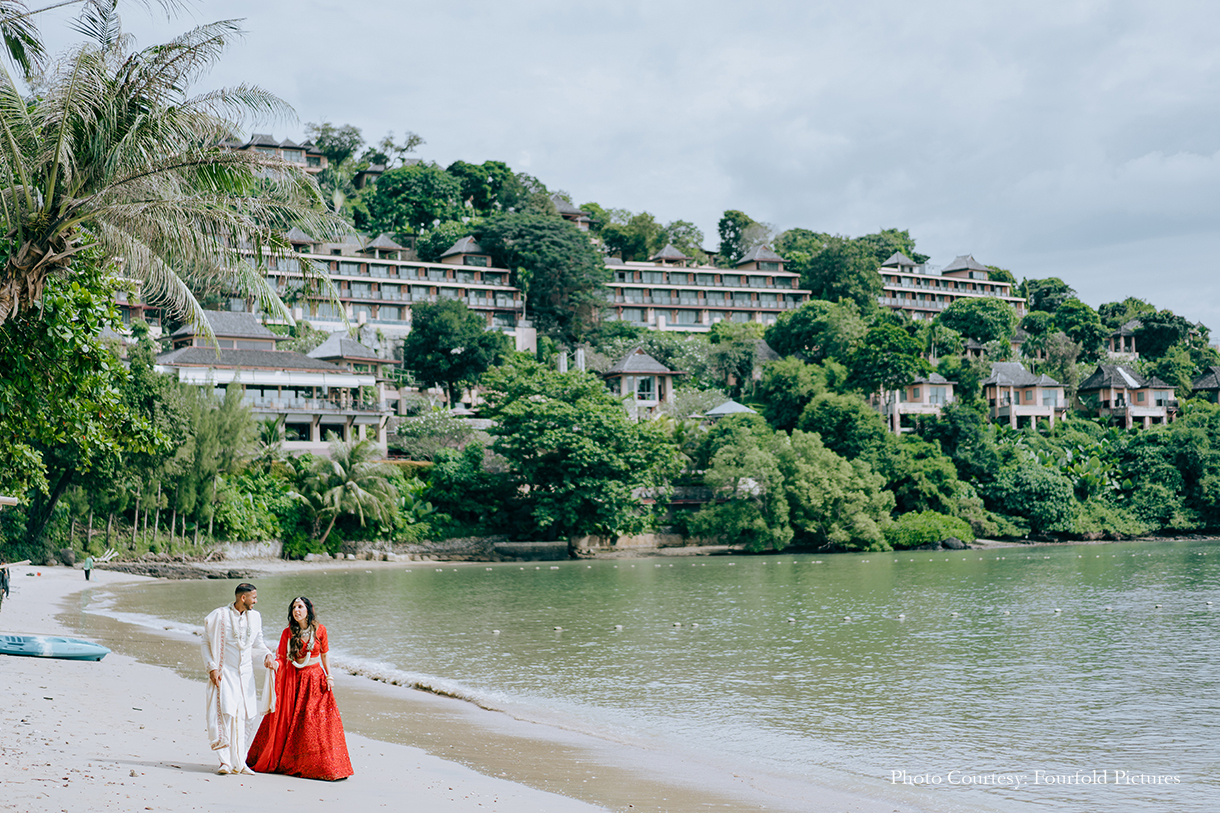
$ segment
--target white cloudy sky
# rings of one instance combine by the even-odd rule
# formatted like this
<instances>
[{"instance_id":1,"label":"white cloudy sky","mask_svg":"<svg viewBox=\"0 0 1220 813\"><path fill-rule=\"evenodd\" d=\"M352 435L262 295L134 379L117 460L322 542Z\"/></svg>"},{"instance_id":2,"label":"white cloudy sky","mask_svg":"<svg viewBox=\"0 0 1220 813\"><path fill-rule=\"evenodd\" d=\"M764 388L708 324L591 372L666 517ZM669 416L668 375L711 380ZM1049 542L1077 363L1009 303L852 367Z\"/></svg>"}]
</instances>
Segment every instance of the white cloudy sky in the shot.
<instances>
[{"instance_id":1,"label":"white cloudy sky","mask_svg":"<svg viewBox=\"0 0 1220 813\"><path fill-rule=\"evenodd\" d=\"M964 252L1025 277L1061 276L1093 305L1135 294L1220 329L1218 262L1220 154L1220 3L1074 0L1003 2L867 0L641 1L586 3L550 0L196 0L190 13L167 23L128 2L125 26L148 45L196 22L242 16L249 35L232 49L208 84L254 81L294 105L301 121L268 125L277 137L301 138L306 121L356 124L369 140L411 129L427 139L420 156L436 162L502 160L585 202L652 212L659 220L690 219L715 243L715 224L724 209L735 208L774 225L858 235L886 227L908 228L936 265Z\"/></svg>"}]
</instances>

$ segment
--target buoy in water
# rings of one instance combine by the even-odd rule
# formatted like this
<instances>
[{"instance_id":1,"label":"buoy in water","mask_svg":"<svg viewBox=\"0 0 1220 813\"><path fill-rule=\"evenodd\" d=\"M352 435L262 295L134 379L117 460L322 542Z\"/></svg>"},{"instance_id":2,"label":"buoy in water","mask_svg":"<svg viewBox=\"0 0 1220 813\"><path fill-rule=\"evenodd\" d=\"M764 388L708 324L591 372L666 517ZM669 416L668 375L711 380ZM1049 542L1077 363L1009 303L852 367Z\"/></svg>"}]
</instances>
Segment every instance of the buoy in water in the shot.
<instances>
[{"instance_id":1,"label":"buoy in water","mask_svg":"<svg viewBox=\"0 0 1220 813\"><path fill-rule=\"evenodd\" d=\"M790 617L786 619L787 623L795 623L796 619L791 617Z\"/></svg>"}]
</instances>

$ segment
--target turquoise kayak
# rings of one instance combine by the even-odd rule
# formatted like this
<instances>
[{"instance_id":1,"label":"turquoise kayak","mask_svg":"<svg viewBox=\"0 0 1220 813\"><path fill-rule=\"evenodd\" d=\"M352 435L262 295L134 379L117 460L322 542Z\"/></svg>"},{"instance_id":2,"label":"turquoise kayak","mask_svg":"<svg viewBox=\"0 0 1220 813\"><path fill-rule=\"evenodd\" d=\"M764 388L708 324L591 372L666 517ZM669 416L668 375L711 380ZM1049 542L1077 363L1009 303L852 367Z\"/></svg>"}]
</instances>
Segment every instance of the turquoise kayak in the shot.
<instances>
[{"instance_id":1,"label":"turquoise kayak","mask_svg":"<svg viewBox=\"0 0 1220 813\"><path fill-rule=\"evenodd\" d=\"M0 634L0 654L7 655L95 661L99 661L112 650L105 647L85 640L53 636Z\"/></svg>"}]
</instances>

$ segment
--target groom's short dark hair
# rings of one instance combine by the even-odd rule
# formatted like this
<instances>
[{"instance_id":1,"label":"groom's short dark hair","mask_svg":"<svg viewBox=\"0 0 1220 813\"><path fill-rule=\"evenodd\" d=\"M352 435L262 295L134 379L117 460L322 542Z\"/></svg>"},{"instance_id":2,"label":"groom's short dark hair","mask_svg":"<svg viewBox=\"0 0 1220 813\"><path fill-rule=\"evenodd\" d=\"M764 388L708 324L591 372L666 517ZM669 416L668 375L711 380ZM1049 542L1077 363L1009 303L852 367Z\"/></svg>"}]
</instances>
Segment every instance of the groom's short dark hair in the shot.
<instances>
[{"instance_id":1,"label":"groom's short dark hair","mask_svg":"<svg viewBox=\"0 0 1220 813\"><path fill-rule=\"evenodd\" d=\"M239 595L245 593L252 592L256 590L255 586L249 583L239 583L235 589L235 595Z\"/></svg>"}]
</instances>

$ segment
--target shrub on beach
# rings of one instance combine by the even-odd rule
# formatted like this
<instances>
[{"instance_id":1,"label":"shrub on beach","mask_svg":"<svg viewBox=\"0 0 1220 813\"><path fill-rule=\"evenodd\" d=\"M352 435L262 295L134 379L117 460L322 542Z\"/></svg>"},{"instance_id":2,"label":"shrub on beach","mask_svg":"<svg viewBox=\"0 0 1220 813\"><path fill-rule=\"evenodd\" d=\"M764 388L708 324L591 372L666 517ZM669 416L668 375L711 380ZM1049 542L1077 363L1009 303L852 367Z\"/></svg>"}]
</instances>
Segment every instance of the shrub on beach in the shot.
<instances>
[{"instance_id":1,"label":"shrub on beach","mask_svg":"<svg viewBox=\"0 0 1220 813\"><path fill-rule=\"evenodd\" d=\"M928 543L939 542L950 537L955 537L967 543L974 541L975 537L969 524L963 520L933 511L904 514L884 531L887 542L895 549L913 549Z\"/></svg>"}]
</instances>

